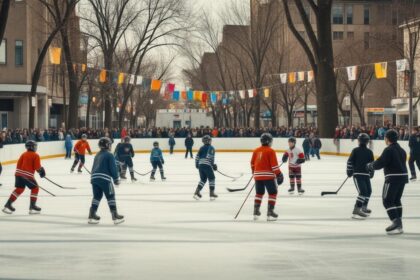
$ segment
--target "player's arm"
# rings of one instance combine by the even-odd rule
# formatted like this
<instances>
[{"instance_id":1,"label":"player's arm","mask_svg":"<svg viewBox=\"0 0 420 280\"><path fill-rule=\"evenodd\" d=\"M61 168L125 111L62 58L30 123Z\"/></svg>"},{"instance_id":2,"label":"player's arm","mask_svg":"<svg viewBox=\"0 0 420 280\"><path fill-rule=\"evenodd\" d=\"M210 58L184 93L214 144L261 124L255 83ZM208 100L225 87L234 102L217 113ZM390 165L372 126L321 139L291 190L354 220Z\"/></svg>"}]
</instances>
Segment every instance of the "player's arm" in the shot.
<instances>
[{"instance_id":1,"label":"player's arm","mask_svg":"<svg viewBox=\"0 0 420 280\"><path fill-rule=\"evenodd\" d=\"M353 150L347 161L347 165L346 172L348 177L352 177L354 172L353 168L354 164L354 150Z\"/></svg>"},{"instance_id":2,"label":"player's arm","mask_svg":"<svg viewBox=\"0 0 420 280\"><path fill-rule=\"evenodd\" d=\"M276 154L273 150L270 156L270 161L272 168L272 169L276 176L276 180L278 185L280 185L283 183L284 179L284 177L280 169L277 158Z\"/></svg>"},{"instance_id":3,"label":"player's arm","mask_svg":"<svg viewBox=\"0 0 420 280\"><path fill-rule=\"evenodd\" d=\"M92 155L91 149L89 144L86 140L86 147L88 151L89 154Z\"/></svg>"},{"instance_id":4,"label":"player's arm","mask_svg":"<svg viewBox=\"0 0 420 280\"><path fill-rule=\"evenodd\" d=\"M130 153L132 158L133 158L135 154L132 144L130 147Z\"/></svg>"},{"instance_id":5,"label":"player's arm","mask_svg":"<svg viewBox=\"0 0 420 280\"><path fill-rule=\"evenodd\" d=\"M297 164L301 164L305 162L305 157L303 153L301 151L298 156L298 159L296 161Z\"/></svg>"},{"instance_id":6,"label":"player's arm","mask_svg":"<svg viewBox=\"0 0 420 280\"><path fill-rule=\"evenodd\" d=\"M164 164L164 160L162 151L159 149L159 157L162 164Z\"/></svg>"},{"instance_id":7,"label":"player's arm","mask_svg":"<svg viewBox=\"0 0 420 280\"><path fill-rule=\"evenodd\" d=\"M110 174L113 180L114 184L119 185L119 176L117 167L117 163L115 157L111 154L109 153L108 161L109 165L109 169L111 174Z\"/></svg>"},{"instance_id":8,"label":"player's arm","mask_svg":"<svg viewBox=\"0 0 420 280\"><path fill-rule=\"evenodd\" d=\"M252 156L250 164L251 164L251 168L253 174L254 173L255 165L256 156L256 152L254 151Z\"/></svg>"},{"instance_id":9,"label":"player's arm","mask_svg":"<svg viewBox=\"0 0 420 280\"><path fill-rule=\"evenodd\" d=\"M283 154L282 161L284 163L286 163L288 159L289 155L288 156L288 152L286 152Z\"/></svg>"},{"instance_id":10,"label":"player's arm","mask_svg":"<svg viewBox=\"0 0 420 280\"><path fill-rule=\"evenodd\" d=\"M367 167L369 171L374 170L378 170L383 168L389 164L391 160L391 158L390 151L387 149L385 149L381 155L377 160L372 162L367 165Z\"/></svg>"},{"instance_id":11,"label":"player's arm","mask_svg":"<svg viewBox=\"0 0 420 280\"><path fill-rule=\"evenodd\" d=\"M38 156L37 154L34 160L34 167L36 171L37 171L41 178L43 178L47 175L46 174L45 170L41 165L39 154Z\"/></svg>"}]
</instances>

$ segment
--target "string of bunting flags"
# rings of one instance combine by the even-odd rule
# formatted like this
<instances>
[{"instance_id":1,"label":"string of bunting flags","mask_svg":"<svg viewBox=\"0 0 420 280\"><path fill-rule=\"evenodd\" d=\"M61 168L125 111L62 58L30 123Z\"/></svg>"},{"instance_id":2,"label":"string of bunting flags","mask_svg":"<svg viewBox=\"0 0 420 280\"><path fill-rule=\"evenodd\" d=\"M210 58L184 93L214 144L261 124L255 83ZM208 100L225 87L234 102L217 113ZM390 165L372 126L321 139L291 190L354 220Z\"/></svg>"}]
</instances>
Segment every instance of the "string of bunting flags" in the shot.
<instances>
[{"instance_id":1,"label":"string of bunting flags","mask_svg":"<svg viewBox=\"0 0 420 280\"><path fill-rule=\"evenodd\" d=\"M78 70L84 73L87 71L98 71L98 81L101 83L111 81L120 86L126 83L137 86L143 86L144 89L149 89L153 92L160 93L166 100L181 101L192 101L201 102L202 107L206 107L209 101L214 104L220 101L225 105L230 103L234 99L235 95L243 99L255 97L260 91L265 98L269 98L273 88L286 84L292 84L304 82L310 83L314 80L314 75L313 71L300 71L276 74L270 76L279 76L281 83L263 87L244 90L216 91L207 91L187 89L183 90L177 90L175 83L166 83L162 80L146 78L140 75L136 75L104 69L99 69L91 64L85 64L75 63L73 66L75 70ZM357 79L358 71L361 67L373 65L376 79L380 79L387 78L388 64L392 62L396 62L396 72L402 72L407 70L408 62L406 59L392 61L350 66L335 68L335 71L345 68L349 82ZM61 48L53 47L49 49L50 64L57 65L61 64Z\"/></svg>"}]
</instances>

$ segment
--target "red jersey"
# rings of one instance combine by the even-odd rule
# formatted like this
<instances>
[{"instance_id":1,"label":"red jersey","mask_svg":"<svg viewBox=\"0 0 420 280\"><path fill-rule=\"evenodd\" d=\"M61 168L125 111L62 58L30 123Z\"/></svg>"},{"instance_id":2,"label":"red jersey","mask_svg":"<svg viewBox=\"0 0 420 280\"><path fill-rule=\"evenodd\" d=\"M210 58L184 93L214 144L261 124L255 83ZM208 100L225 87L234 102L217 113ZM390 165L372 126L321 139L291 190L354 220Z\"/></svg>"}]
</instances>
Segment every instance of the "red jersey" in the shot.
<instances>
[{"instance_id":1,"label":"red jersey","mask_svg":"<svg viewBox=\"0 0 420 280\"><path fill-rule=\"evenodd\" d=\"M251 161L251 166L253 173L255 181L271 180L275 179L278 174L281 174L275 151L271 147L267 146L262 146L253 151L253 155Z\"/></svg>"},{"instance_id":2,"label":"red jersey","mask_svg":"<svg viewBox=\"0 0 420 280\"><path fill-rule=\"evenodd\" d=\"M81 155L85 155L86 153L86 149L90 154L91 152L91 150L88 141L80 140L79 140L74 147L74 151L78 154Z\"/></svg>"},{"instance_id":3,"label":"red jersey","mask_svg":"<svg viewBox=\"0 0 420 280\"><path fill-rule=\"evenodd\" d=\"M35 179L34 176L35 171L39 170L41 168L41 164L39 155L35 152L31 151L27 151L21 155L18 161L16 170L15 175L29 179Z\"/></svg>"}]
</instances>

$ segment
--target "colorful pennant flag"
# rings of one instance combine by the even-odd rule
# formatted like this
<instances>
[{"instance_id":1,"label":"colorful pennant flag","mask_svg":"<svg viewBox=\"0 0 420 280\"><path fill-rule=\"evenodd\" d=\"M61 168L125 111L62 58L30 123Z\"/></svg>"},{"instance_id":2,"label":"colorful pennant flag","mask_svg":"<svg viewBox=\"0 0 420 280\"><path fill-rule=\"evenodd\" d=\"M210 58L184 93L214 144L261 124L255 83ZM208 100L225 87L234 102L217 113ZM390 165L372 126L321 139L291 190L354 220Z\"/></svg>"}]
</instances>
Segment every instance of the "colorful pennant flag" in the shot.
<instances>
[{"instance_id":1,"label":"colorful pennant flag","mask_svg":"<svg viewBox=\"0 0 420 280\"><path fill-rule=\"evenodd\" d=\"M207 93L206 92L202 92L202 97L201 95L202 101L203 103L207 103Z\"/></svg>"},{"instance_id":2,"label":"colorful pennant flag","mask_svg":"<svg viewBox=\"0 0 420 280\"><path fill-rule=\"evenodd\" d=\"M303 71L299 72L298 73L298 81L300 82L305 80L305 72Z\"/></svg>"},{"instance_id":3,"label":"colorful pennant flag","mask_svg":"<svg viewBox=\"0 0 420 280\"><path fill-rule=\"evenodd\" d=\"M191 90L190 89L187 93L187 99L188 101L192 101L193 99L193 91Z\"/></svg>"},{"instance_id":4,"label":"colorful pennant flag","mask_svg":"<svg viewBox=\"0 0 420 280\"><path fill-rule=\"evenodd\" d=\"M356 80L357 74L357 66L351 66L346 68L348 79L349 81L353 81Z\"/></svg>"},{"instance_id":5,"label":"colorful pennant flag","mask_svg":"<svg viewBox=\"0 0 420 280\"><path fill-rule=\"evenodd\" d=\"M60 65L61 61L61 48L55 47L50 47L49 51L50 59L50 63L54 65Z\"/></svg>"},{"instance_id":6,"label":"colorful pennant flag","mask_svg":"<svg viewBox=\"0 0 420 280\"><path fill-rule=\"evenodd\" d=\"M143 81L143 88L146 90L150 90L151 86L151 81L153 80L146 78L144 78Z\"/></svg>"},{"instance_id":7,"label":"colorful pennant flag","mask_svg":"<svg viewBox=\"0 0 420 280\"><path fill-rule=\"evenodd\" d=\"M382 79L387 77L387 62L382 62L380 63L375 63L375 74L377 79Z\"/></svg>"},{"instance_id":8,"label":"colorful pennant flag","mask_svg":"<svg viewBox=\"0 0 420 280\"><path fill-rule=\"evenodd\" d=\"M152 80L151 83L151 90L154 91L160 91L162 85L162 81L160 80Z\"/></svg>"},{"instance_id":9,"label":"colorful pennant flag","mask_svg":"<svg viewBox=\"0 0 420 280\"><path fill-rule=\"evenodd\" d=\"M82 67L82 73L86 72L86 64L82 64L81 69Z\"/></svg>"},{"instance_id":10,"label":"colorful pennant flag","mask_svg":"<svg viewBox=\"0 0 420 280\"><path fill-rule=\"evenodd\" d=\"M138 86L142 85L143 81L143 77L141 76L137 76L136 83L136 85L140 85Z\"/></svg>"},{"instance_id":11,"label":"colorful pennant flag","mask_svg":"<svg viewBox=\"0 0 420 280\"><path fill-rule=\"evenodd\" d=\"M407 59L400 59L402 60L397 60L396 63L397 72L402 72L406 70L407 69L407 65L408 63Z\"/></svg>"},{"instance_id":12,"label":"colorful pennant flag","mask_svg":"<svg viewBox=\"0 0 420 280\"><path fill-rule=\"evenodd\" d=\"M212 92L211 95L211 101L213 104L217 103L217 96L216 92Z\"/></svg>"},{"instance_id":13,"label":"colorful pennant flag","mask_svg":"<svg viewBox=\"0 0 420 280\"><path fill-rule=\"evenodd\" d=\"M280 79L282 84L286 84L287 82L287 73L283 73L281 74L280 75Z\"/></svg>"},{"instance_id":14,"label":"colorful pennant flag","mask_svg":"<svg viewBox=\"0 0 420 280\"><path fill-rule=\"evenodd\" d=\"M252 98L254 93L253 89L249 89L248 92L248 97L251 98Z\"/></svg>"},{"instance_id":15,"label":"colorful pennant flag","mask_svg":"<svg viewBox=\"0 0 420 280\"><path fill-rule=\"evenodd\" d=\"M314 72L311 70L312 71L308 71L307 74L308 77L307 80L309 82L313 81L314 76Z\"/></svg>"},{"instance_id":16,"label":"colorful pennant flag","mask_svg":"<svg viewBox=\"0 0 420 280\"><path fill-rule=\"evenodd\" d=\"M107 71L104 69L103 69L100 71L99 80L101 83L105 83L107 78Z\"/></svg>"},{"instance_id":17,"label":"colorful pennant flag","mask_svg":"<svg viewBox=\"0 0 420 280\"><path fill-rule=\"evenodd\" d=\"M265 98L269 98L270 96L270 89L269 88L265 88L264 90L264 94Z\"/></svg>"},{"instance_id":18,"label":"colorful pennant flag","mask_svg":"<svg viewBox=\"0 0 420 280\"><path fill-rule=\"evenodd\" d=\"M240 90L239 93L239 95L241 99L245 99L245 90Z\"/></svg>"},{"instance_id":19,"label":"colorful pennant flag","mask_svg":"<svg viewBox=\"0 0 420 280\"><path fill-rule=\"evenodd\" d=\"M292 72L288 74L289 82L290 83L295 83L296 81L296 72Z\"/></svg>"},{"instance_id":20,"label":"colorful pennant flag","mask_svg":"<svg viewBox=\"0 0 420 280\"><path fill-rule=\"evenodd\" d=\"M125 75L124 73L119 73L118 78L118 85L120 85L124 83Z\"/></svg>"},{"instance_id":21,"label":"colorful pennant flag","mask_svg":"<svg viewBox=\"0 0 420 280\"><path fill-rule=\"evenodd\" d=\"M201 92L197 91L194 91L194 100L197 101L201 101Z\"/></svg>"},{"instance_id":22,"label":"colorful pennant flag","mask_svg":"<svg viewBox=\"0 0 420 280\"><path fill-rule=\"evenodd\" d=\"M173 93L175 90L175 84L169 83L167 85L167 91L171 93Z\"/></svg>"},{"instance_id":23,"label":"colorful pennant flag","mask_svg":"<svg viewBox=\"0 0 420 280\"><path fill-rule=\"evenodd\" d=\"M172 97L173 100L175 101L179 101L180 97L180 92L178 91L174 91Z\"/></svg>"},{"instance_id":24,"label":"colorful pennant flag","mask_svg":"<svg viewBox=\"0 0 420 280\"><path fill-rule=\"evenodd\" d=\"M183 100L187 100L187 92L186 91L182 91L181 94L181 99Z\"/></svg>"}]
</instances>

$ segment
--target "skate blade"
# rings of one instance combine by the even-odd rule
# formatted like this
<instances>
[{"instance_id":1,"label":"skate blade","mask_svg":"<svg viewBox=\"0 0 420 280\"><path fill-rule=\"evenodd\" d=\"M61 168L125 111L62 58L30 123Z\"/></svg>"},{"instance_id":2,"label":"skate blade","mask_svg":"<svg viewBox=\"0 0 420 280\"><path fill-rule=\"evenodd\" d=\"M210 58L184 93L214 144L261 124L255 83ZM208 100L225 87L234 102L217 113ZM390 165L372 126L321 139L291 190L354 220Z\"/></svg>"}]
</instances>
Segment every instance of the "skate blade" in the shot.
<instances>
[{"instance_id":1,"label":"skate blade","mask_svg":"<svg viewBox=\"0 0 420 280\"><path fill-rule=\"evenodd\" d=\"M261 216L255 215L254 214L253 219L254 221L258 221L260 217Z\"/></svg>"},{"instance_id":2,"label":"skate blade","mask_svg":"<svg viewBox=\"0 0 420 280\"><path fill-rule=\"evenodd\" d=\"M294 192L288 192L289 195L294 195Z\"/></svg>"},{"instance_id":3,"label":"skate blade","mask_svg":"<svg viewBox=\"0 0 420 280\"><path fill-rule=\"evenodd\" d=\"M9 215L13 213L13 211L9 210L11 209L5 208L1 211L5 213L5 214L9 214Z\"/></svg>"},{"instance_id":4,"label":"skate blade","mask_svg":"<svg viewBox=\"0 0 420 280\"><path fill-rule=\"evenodd\" d=\"M218 198L215 197L210 197L210 201L214 201Z\"/></svg>"},{"instance_id":5,"label":"skate blade","mask_svg":"<svg viewBox=\"0 0 420 280\"><path fill-rule=\"evenodd\" d=\"M277 219L276 217L270 217L272 216L268 217L267 216L267 221L269 222L273 222L278 220Z\"/></svg>"},{"instance_id":6,"label":"skate blade","mask_svg":"<svg viewBox=\"0 0 420 280\"><path fill-rule=\"evenodd\" d=\"M99 224L100 221L98 220L93 219L89 219L88 222L88 224Z\"/></svg>"},{"instance_id":7,"label":"skate blade","mask_svg":"<svg viewBox=\"0 0 420 280\"><path fill-rule=\"evenodd\" d=\"M114 220L114 224L117 225L125 222L125 220L123 219L117 219L119 220Z\"/></svg>"},{"instance_id":8,"label":"skate blade","mask_svg":"<svg viewBox=\"0 0 420 280\"><path fill-rule=\"evenodd\" d=\"M403 229L399 228L396 229L388 232L387 231L387 235L397 235L402 234L404 233Z\"/></svg>"},{"instance_id":9,"label":"skate blade","mask_svg":"<svg viewBox=\"0 0 420 280\"><path fill-rule=\"evenodd\" d=\"M198 201L199 200L201 199L199 196L195 195L194 194L193 198Z\"/></svg>"},{"instance_id":10,"label":"skate blade","mask_svg":"<svg viewBox=\"0 0 420 280\"><path fill-rule=\"evenodd\" d=\"M352 219L357 220L364 220L368 217L363 217L358 215L352 215Z\"/></svg>"},{"instance_id":11,"label":"skate blade","mask_svg":"<svg viewBox=\"0 0 420 280\"><path fill-rule=\"evenodd\" d=\"M304 195L303 191L302 193L299 193L299 196L303 196Z\"/></svg>"},{"instance_id":12,"label":"skate blade","mask_svg":"<svg viewBox=\"0 0 420 280\"><path fill-rule=\"evenodd\" d=\"M31 210L29 212L30 215L37 215L41 213L41 211Z\"/></svg>"}]
</instances>

